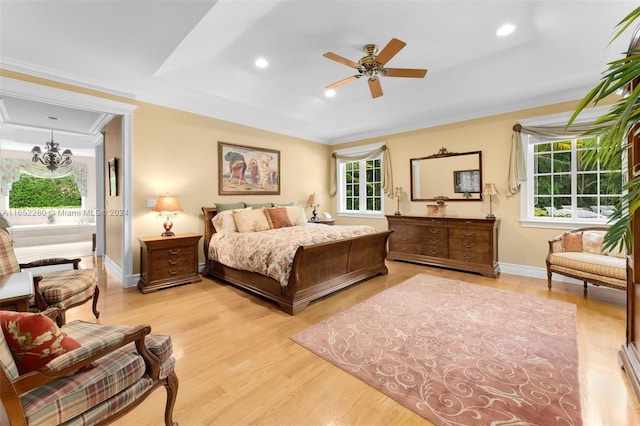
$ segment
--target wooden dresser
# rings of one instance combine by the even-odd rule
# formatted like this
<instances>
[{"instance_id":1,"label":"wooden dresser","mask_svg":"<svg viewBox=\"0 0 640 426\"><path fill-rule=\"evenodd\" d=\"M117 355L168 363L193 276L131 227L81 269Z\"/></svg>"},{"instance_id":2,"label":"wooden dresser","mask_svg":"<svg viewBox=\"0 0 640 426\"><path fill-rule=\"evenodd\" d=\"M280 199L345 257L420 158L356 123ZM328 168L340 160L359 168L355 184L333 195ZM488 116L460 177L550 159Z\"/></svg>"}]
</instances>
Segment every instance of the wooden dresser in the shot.
<instances>
[{"instance_id":1,"label":"wooden dresser","mask_svg":"<svg viewBox=\"0 0 640 426\"><path fill-rule=\"evenodd\" d=\"M194 234L178 234L172 237L152 237L138 238L140 245L140 279L138 283L138 287L142 294L168 287L202 281L198 271L198 252L197 247L202 235Z\"/></svg>"},{"instance_id":2,"label":"wooden dresser","mask_svg":"<svg viewBox=\"0 0 640 426\"><path fill-rule=\"evenodd\" d=\"M387 216L389 228L394 231L389 238L389 249L387 260L401 260L479 273L486 276L495 277L499 274L498 255L498 222L494 219L478 219L439 217L402 216Z\"/></svg>"}]
</instances>

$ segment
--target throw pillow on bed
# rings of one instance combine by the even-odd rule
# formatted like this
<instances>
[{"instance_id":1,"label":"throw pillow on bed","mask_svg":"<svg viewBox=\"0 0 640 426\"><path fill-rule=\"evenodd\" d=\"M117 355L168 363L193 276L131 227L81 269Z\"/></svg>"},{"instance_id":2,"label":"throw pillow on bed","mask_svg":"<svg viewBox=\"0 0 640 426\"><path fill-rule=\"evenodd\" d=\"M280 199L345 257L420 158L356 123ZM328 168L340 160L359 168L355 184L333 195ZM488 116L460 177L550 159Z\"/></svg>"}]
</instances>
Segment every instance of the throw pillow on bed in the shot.
<instances>
[{"instance_id":1,"label":"throw pillow on bed","mask_svg":"<svg viewBox=\"0 0 640 426\"><path fill-rule=\"evenodd\" d=\"M277 207L275 208L271 208L264 210L267 214L267 218L269 222L272 229L276 229L285 227L289 227L293 226L289 218L288 213L286 208L282 207Z\"/></svg>"},{"instance_id":2,"label":"throw pillow on bed","mask_svg":"<svg viewBox=\"0 0 640 426\"><path fill-rule=\"evenodd\" d=\"M21 375L39 369L55 358L81 346L76 340L70 337L57 326L55 322L45 315L38 313L0 311L0 323L4 337L10 349L15 362Z\"/></svg>"},{"instance_id":3,"label":"throw pillow on bed","mask_svg":"<svg viewBox=\"0 0 640 426\"><path fill-rule=\"evenodd\" d=\"M299 206L284 207L286 208L289 219L293 226L301 226L307 224L307 218L303 207Z\"/></svg>"},{"instance_id":4,"label":"throw pillow on bed","mask_svg":"<svg viewBox=\"0 0 640 426\"><path fill-rule=\"evenodd\" d=\"M265 209L234 211L233 216L238 232L256 232L269 230L270 226L264 211Z\"/></svg>"},{"instance_id":5,"label":"throw pillow on bed","mask_svg":"<svg viewBox=\"0 0 640 426\"><path fill-rule=\"evenodd\" d=\"M238 232L233 216L233 211L252 210L249 206L248 208L239 209L231 210L226 210L222 212L215 215L211 220L213 225L215 229L217 234L226 234L236 232Z\"/></svg>"},{"instance_id":6,"label":"throw pillow on bed","mask_svg":"<svg viewBox=\"0 0 640 426\"><path fill-rule=\"evenodd\" d=\"M238 202L236 203L215 203L215 207L216 207L218 213L228 210L240 209L244 209L246 207L244 203L242 202Z\"/></svg>"}]
</instances>

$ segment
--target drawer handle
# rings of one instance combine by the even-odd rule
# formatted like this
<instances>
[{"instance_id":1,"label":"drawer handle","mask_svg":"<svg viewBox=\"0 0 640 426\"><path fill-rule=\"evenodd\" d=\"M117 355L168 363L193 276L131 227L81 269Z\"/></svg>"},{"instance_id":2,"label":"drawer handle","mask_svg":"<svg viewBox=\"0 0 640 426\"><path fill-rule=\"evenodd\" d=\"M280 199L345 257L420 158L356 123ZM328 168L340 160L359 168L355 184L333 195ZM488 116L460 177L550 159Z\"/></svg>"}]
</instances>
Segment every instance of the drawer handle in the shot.
<instances>
[{"instance_id":1,"label":"drawer handle","mask_svg":"<svg viewBox=\"0 0 640 426\"><path fill-rule=\"evenodd\" d=\"M176 260L168 259L169 264L174 265L178 264L179 262L179 260Z\"/></svg>"},{"instance_id":2,"label":"drawer handle","mask_svg":"<svg viewBox=\"0 0 640 426\"><path fill-rule=\"evenodd\" d=\"M470 224L473 222L466 220L468 221L465 221L466 224Z\"/></svg>"},{"instance_id":3,"label":"drawer handle","mask_svg":"<svg viewBox=\"0 0 640 426\"><path fill-rule=\"evenodd\" d=\"M436 244L440 241L437 239L433 238L429 240L429 243L432 244Z\"/></svg>"},{"instance_id":4,"label":"drawer handle","mask_svg":"<svg viewBox=\"0 0 640 426\"><path fill-rule=\"evenodd\" d=\"M169 254L174 255L178 254L181 250L179 247L178 249L174 250L169 250Z\"/></svg>"},{"instance_id":5,"label":"drawer handle","mask_svg":"<svg viewBox=\"0 0 640 426\"><path fill-rule=\"evenodd\" d=\"M474 232L465 232L464 235L467 236L473 236L474 234Z\"/></svg>"},{"instance_id":6,"label":"drawer handle","mask_svg":"<svg viewBox=\"0 0 640 426\"><path fill-rule=\"evenodd\" d=\"M429 230L432 234L436 234L440 232L440 229L436 229L438 228L434 229L430 228Z\"/></svg>"},{"instance_id":7,"label":"drawer handle","mask_svg":"<svg viewBox=\"0 0 640 426\"><path fill-rule=\"evenodd\" d=\"M430 250L432 249L429 250L430 254L435 255L439 254L439 250Z\"/></svg>"},{"instance_id":8,"label":"drawer handle","mask_svg":"<svg viewBox=\"0 0 640 426\"><path fill-rule=\"evenodd\" d=\"M464 257L466 259L472 259L476 256L472 254L470 255L465 254Z\"/></svg>"},{"instance_id":9,"label":"drawer handle","mask_svg":"<svg viewBox=\"0 0 640 426\"><path fill-rule=\"evenodd\" d=\"M402 238L402 241L406 241L409 239L407 238Z\"/></svg>"},{"instance_id":10,"label":"drawer handle","mask_svg":"<svg viewBox=\"0 0 640 426\"><path fill-rule=\"evenodd\" d=\"M466 248L470 248L474 246L474 243L464 243L464 245Z\"/></svg>"},{"instance_id":11,"label":"drawer handle","mask_svg":"<svg viewBox=\"0 0 640 426\"><path fill-rule=\"evenodd\" d=\"M170 270L168 271L170 275L174 275L178 274L179 270L174 270L172 271Z\"/></svg>"}]
</instances>

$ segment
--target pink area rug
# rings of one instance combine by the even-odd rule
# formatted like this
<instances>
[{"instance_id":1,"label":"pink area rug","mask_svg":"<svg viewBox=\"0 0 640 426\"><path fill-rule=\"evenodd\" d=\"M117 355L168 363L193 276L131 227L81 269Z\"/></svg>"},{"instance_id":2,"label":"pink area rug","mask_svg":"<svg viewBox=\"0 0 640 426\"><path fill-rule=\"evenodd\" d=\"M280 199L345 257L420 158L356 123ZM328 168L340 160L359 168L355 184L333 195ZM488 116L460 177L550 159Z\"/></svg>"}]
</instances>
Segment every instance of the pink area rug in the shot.
<instances>
[{"instance_id":1,"label":"pink area rug","mask_svg":"<svg viewBox=\"0 0 640 426\"><path fill-rule=\"evenodd\" d=\"M353 307L293 336L292 340L375 388L436 425L582 425L581 414L576 333L576 306L565 302L544 299L423 274L419 274Z\"/></svg>"}]
</instances>

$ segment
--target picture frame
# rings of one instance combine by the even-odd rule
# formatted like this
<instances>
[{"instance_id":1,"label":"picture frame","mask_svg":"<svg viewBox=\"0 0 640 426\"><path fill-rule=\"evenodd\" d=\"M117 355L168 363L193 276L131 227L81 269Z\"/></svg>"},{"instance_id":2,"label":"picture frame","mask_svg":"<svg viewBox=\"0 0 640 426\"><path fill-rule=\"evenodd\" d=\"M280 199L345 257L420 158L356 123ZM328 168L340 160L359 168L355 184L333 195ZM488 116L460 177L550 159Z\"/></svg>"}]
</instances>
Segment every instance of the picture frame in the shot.
<instances>
[{"instance_id":1,"label":"picture frame","mask_svg":"<svg viewBox=\"0 0 640 426\"><path fill-rule=\"evenodd\" d=\"M108 171L109 193L110 196L118 196L117 190L118 186L117 183L117 157L108 160Z\"/></svg>"},{"instance_id":2,"label":"picture frame","mask_svg":"<svg viewBox=\"0 0 640 426\"><path fill-rule=\"evenodd\" d=\"M481 189L480 186L480 170L476 169L466 170L453 171L454 189L454 193L480 193Z\"/></svg>"},{"instance_id":3,"label":"picture frame","mask_svg":"<svg viewBox=\"0 0 640 426\"><path fill-rule=\"evenodd\" d=\"M280 151L276 150L234 144L218 141L218 195L279 195L281 178L280 163Z\"/></svg>"}]
</instances>

